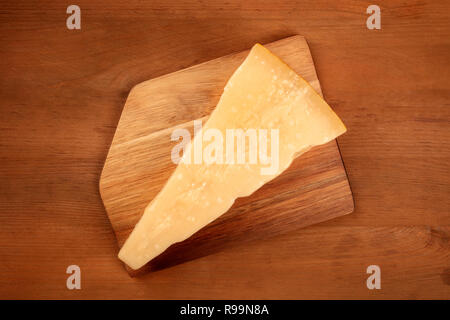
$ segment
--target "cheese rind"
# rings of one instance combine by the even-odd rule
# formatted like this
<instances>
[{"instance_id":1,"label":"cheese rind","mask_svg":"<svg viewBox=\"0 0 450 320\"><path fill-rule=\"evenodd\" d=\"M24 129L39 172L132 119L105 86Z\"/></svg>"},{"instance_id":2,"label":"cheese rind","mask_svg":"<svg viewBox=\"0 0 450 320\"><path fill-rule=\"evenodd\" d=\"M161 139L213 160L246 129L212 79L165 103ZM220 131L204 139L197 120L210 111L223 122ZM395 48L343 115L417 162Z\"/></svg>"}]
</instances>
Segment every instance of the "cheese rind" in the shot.
<instances>
[{"instance_id":1,"label":"cheese rind","mask_svg":"<svg viewBox=\"0 0 450 320\"><path fill-rule=\"evenodd\" d=\"M180 162L164 187L146 208L143 215L119 253L119 258L132 268L137 269L141 267L175 243L184 240L227 211L238 197L248 196L289 167L293 159L315 146L329 142L347 130L342 122L328 105L305 80L299 76L277 57L258 43L252 49L246 59L229 80L217 106L203 127L203 133L210 129L217 129L226 137L226 129L279 129L279 162L277 170L270 174L262 175L260 169L268 166L260 163L252 164L222 164L190 163ZM183 157L194 154L194 145L202 138L202 134L197 134ZM272 138L269 133L267 139L270 147ZM203 152L209 144L203 143Z\"/></svg>"}]
</instances>

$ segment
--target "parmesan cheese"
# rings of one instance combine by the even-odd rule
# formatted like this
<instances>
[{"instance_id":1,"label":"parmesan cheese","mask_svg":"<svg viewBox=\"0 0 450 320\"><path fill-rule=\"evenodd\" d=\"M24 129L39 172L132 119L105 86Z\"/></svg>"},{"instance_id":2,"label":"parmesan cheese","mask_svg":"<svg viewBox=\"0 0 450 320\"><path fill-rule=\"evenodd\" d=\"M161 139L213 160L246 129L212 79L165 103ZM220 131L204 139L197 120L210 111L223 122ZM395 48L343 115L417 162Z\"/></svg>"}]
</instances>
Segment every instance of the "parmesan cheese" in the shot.
<instances>
[{"instance_id":1,"label":"parmesan cheese","mask_svg":"<svg viewBox=\"0 0 450 320\"><path fill-rule=\"evenodd\" d=\"M180 162L174 172L160 192L146 208L140 220L119 252L119 258L133 269L138 269L167 249L172 244L185 240L197 231L226 212L233 204L236 198L248 196L288 168L293 159L315 146L329 142L345 132L346 128L338 117L328 105L303 78L299 76L277 57L258 43L253 48L246 59L230 78L218 103L202 130L218 129L225 138L227 129L278 129L278 168L269 174L262 174L260 169L267 167L267 163L210 163ZM189 145L184 156L191 155L197 140L202 139L202 134L197 134ZM202 148L208 147L203 141ZM271 146L270 135L268 145Z\"/></svg>"}]
</instances>

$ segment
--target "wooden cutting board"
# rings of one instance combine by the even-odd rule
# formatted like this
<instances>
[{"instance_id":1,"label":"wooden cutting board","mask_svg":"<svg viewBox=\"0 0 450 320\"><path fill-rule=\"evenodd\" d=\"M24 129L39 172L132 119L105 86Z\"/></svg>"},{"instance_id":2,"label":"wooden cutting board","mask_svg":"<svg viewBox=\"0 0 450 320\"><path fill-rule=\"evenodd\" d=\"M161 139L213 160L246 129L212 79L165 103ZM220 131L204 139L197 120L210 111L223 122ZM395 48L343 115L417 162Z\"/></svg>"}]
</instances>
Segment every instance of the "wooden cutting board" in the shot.
<instances>
[{"instance_id":1,"label":"wooden cutting board","mask_svg":"<svg viewBox=\"0 0 450 320\"><path fill-rule=\"evenodd\" d=\"M178 142L171 142L170 135L175 128L188 128L193 134L193 120L198 119L205 121L216 105L228 79L245 58L249 50L223 57L141 83L132 89L126 102L104 166L100 181L100 193L120 247L125 241L142 214L146 206L161 189L175 168L170 156L171 150ZM174 245L137 272L129 270L132 275L167 267L210 254L242 242L254 240L269 241L270 237L351 213L354 209L352 194L336 141L314 148L294 161L288 170L247 198L239 198L228 212L183 242ZM300 36L294 36L265 45L303 77L321 94L321 89L306 40Z\"/></svg>"}]
</instances>

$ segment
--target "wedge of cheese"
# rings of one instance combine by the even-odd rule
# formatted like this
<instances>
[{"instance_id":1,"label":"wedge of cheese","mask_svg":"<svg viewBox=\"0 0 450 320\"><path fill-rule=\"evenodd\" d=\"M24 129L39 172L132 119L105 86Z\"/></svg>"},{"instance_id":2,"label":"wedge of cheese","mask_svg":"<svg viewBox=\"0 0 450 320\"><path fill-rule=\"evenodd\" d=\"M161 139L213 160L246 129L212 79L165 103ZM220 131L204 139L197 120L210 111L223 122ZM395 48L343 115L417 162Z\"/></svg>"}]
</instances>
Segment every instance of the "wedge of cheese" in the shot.
<instances>
[{"instance_id":1,"label":"wedge of cheese","mask_svg":"<svg viewBox=\"0 0 450 320\"><path fill-rule=\"evenodd\" d=\"M328 105L314 90L310 85L267 49L258 44L253 47L246 59L229 80L217 106L204 126L201 134L197 134L187 148L183 158L166 184L160 192L146 208L144 214L119 252L119 258L133 269L138 269L167 249L172 244L185 240L197 231L226 212L233 204L236 198L249 195L287 169L295 157L305 152L314 146L329 142L345 132L346 128L338 117ZM244 163L238 161L218 163L187 161L187 157L193 158L195 147L208 148L202 133L213 128L225 138L229 129L267 129L267 155L274 155L273 151L277 152L278 162L274 170L263 170L269 166L267 160L250 163L250 142L245 147L246 158ZM278 135L270 134L277 129ZM238 151L236 142L236 156Z\"/></svg>"}]
</instances>

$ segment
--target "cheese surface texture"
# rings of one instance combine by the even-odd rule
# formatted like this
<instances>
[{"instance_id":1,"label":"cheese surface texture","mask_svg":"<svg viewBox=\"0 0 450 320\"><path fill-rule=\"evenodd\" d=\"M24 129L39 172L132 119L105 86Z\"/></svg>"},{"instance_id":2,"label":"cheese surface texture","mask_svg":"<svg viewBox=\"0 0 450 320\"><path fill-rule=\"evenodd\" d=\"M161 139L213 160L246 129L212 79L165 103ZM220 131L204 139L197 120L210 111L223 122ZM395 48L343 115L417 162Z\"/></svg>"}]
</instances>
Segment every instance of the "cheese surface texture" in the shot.
<instances>
[{"instance_id":1,"label":"cheese surface texture","mask_svg":"<svg viewBox=\"0 0 450 320\"><path fill-rule=\"evenodd\" d=\"M250 195L260 187L286 170L295 158L315 146L329 142L345 132L346 128L336 114L308 83L268 50L257 43L252 49L246 59L229 80L216 108L203 126L202 133L196 135L187 148L183 158L194 158L195 146L199 146L207 154L208 143L202 134L212 128L225 139L228 129L241 129L245 132L250 129L267 130L267 156L273 154L275 142L277 147L277 166L263 175L262 171L270 166L267 162L258 161L249 163L250 151L249 142L244 147L246 162L220 163L185 161L180 162L174 172L160 192L146 208L142 217L119 252L119 258L133 269L138 269L167 249L172 244L185 240L197 231L223 214L232 206L236 198ZM237 146L233 149L236 159L238 151ZM277 129L276 142L275 136L270 133Z\"/></svg>"}]
</instances>

